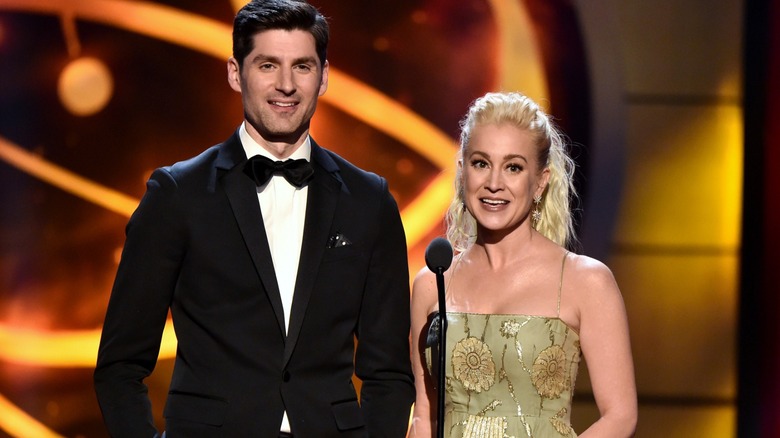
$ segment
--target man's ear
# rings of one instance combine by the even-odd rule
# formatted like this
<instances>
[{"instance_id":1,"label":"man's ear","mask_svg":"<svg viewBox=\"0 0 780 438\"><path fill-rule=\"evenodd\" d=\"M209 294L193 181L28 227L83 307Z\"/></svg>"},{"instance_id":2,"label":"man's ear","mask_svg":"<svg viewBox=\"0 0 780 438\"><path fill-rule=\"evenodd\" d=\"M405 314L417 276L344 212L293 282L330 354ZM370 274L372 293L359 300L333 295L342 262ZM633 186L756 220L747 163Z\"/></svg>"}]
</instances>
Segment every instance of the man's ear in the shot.
<instances>
[{"instance_id":1,"label":"man's ear","mask_svg":"<svg viewBox=\"0 0 780 438\"><path fill-rule=\"evenodd\" d=\"M328 87L328 83L329 63L326 59L322 69L322 73L321 82L318 94L318 96L324 95Z\"/></svg>"},{"instance_id":2,"label":"man's ear","mask_svg":"<svg viewBox=\"0 0 780 438\"><path fill-rule=\"evenodd\" d=\"M235 91L241 93L241 82L240 67L237 60L233 57L230 57L227 62L227 76L228 82L231 88Z\"/></svg>"}]
</instances>

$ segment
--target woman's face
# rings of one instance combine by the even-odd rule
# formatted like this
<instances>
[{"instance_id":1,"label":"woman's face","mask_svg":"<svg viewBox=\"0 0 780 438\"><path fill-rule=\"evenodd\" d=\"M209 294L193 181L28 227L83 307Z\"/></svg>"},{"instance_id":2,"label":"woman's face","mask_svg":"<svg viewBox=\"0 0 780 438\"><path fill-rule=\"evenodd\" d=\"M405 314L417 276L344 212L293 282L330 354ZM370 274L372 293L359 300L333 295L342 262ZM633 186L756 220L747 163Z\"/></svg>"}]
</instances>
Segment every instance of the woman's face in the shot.
<instances>
[{"instance_id":1,"label":"woman's face","mask_svg":"<svg viewBox=\"0 0 780 438\"><path fill-rule=\"evenodd\" d=\"M465 205L477 221L480 232L503 231L511 231L521 226L530 226L530 213L533 207L533 197L542 194L549 177L549 169L539 170L538 155L537 149L529 132L509 124L487 124L475 126L461 162Z\"/></svg>"}]
</instances>

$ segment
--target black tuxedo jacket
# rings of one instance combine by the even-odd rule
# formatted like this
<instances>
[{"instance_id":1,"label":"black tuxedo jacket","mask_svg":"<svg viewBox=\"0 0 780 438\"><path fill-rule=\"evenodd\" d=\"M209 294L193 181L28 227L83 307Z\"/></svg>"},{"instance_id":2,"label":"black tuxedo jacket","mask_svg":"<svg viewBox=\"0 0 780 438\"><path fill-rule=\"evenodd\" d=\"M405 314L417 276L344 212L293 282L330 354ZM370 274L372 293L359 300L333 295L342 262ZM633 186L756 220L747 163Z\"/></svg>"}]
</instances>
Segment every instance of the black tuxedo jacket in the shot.
<instances>
[{"instance_id":1,"label":"black tuxedo jacket","mask_svg":"<svg viewBox=\"0 0 780 438\"><path fill-rule=\"evenodd\" d=\"M409 285L406 246L399 212L383 178L361 170L312 142L312 160L316 172L309 186L303 241L288 331L285 335L282 305L253 180L242 171L246 158L236 132L230 139L189 160L156 170L147 183L147 192L128 223L124 248L106 315L95 373L96 392L106 424L112 436L151 437L156 434L144 380L153 370L157 360L163 328L170 308L179 345L165 411L167 437L277 437L284 409L295 437L404 437L414 392L409 355ZM363 381L359 402L351 379L353 372ZM341 234L348 245L334 245L334 236Z\"/></svg>"}]
</instances>

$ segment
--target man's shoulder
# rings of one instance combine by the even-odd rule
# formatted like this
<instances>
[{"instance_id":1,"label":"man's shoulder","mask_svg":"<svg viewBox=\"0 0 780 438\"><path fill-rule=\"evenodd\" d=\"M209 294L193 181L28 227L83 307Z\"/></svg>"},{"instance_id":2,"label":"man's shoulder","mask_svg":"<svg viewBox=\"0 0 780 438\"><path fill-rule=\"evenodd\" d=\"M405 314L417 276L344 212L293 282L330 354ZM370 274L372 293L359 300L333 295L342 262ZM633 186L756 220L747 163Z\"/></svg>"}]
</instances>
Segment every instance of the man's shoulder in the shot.
<instances>
[{"instance_id":1,"label":"man's shoulder","mask_svg":"<svg viewBox=\"0 0 780 438\"><path fill-rule=\"evenodd\" d=\"M383 188L386 182L383 177L371 171L359 167L338 154L328 149L318 147L327 158L324 162L319 163L327 170L331 172L337 172L344 181L349 184L351 182L363 184L376 188ZM328 158L332 161L330 163L326 162Z\"/></svg>"},{"instance_id":2,"label":"man's shoulder","mask_svg":"<svg viewBox=\"0 0 780 438\"><path fill-rule=\"evenodd\" d=\"M246 160L245 154L235 134L225 141L211 146L194 156L161 168L169 173L176 179L204 176L212 177L216 169L221 168L227 170L240 163Z\"/></svg>"},{"instance_id":3,"label":"man's shoulder","mask_svg":"<svg viewBox=\"0 0 780 438\"><path fill-rule=\"evenodd\" d=\"M212 168L219 154L219 150L222 144L217 144L206 149L194 156L174 163L170 165L164 166L164 168L173 174L184 174L191 173L200 169Z\"/></svg>"}]
</instances>

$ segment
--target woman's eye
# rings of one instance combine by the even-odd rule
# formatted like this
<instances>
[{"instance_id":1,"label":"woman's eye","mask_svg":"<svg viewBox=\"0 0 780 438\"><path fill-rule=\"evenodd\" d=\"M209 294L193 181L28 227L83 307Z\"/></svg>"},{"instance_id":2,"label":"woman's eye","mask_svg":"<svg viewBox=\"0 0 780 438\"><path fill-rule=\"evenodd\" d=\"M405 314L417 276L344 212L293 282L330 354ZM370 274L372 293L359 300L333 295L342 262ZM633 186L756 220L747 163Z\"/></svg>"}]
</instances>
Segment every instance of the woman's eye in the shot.
<instances>
[{"instance_id":1,"label":"woman's eye","mask_svg":"<svg viewBox=\"0 0 780 438\"><path fill-rule=\"evenodd\" d=\"M476 160L472 160L471 163L472 167L477 168L484 168L488 167L488 163L483 160L482 160L474 159Z\"/></svg>"},{"instance_id":2,"label":"woman's eye","mask_svg":"<svg viewBox=\"0 0 780 438\"><path fill-rule=\"evenodd\" d=\"M517 164L509 164L508 163L507 168L510 172L518 172L522 171L523 167Z\"/></svg>"}]
</instances>

